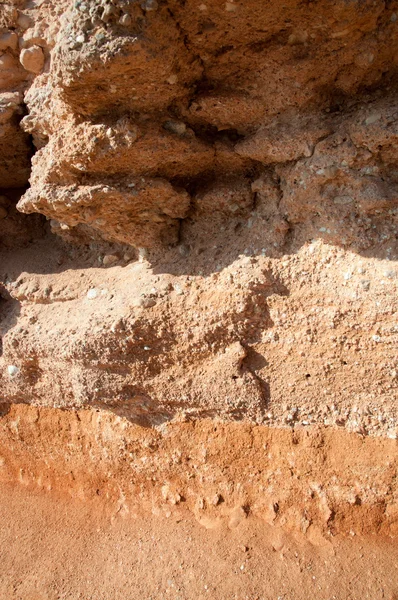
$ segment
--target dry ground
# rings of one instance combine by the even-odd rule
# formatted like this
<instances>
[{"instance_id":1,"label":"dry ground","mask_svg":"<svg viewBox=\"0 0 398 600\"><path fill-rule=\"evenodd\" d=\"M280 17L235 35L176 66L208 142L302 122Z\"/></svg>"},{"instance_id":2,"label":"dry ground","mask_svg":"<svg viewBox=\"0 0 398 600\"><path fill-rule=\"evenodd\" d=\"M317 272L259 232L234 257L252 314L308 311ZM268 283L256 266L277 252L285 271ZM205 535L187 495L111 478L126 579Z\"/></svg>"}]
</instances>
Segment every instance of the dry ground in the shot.
<instances>
[{"instance_id":1,"label":"dry ground","mask_svg":"<svg viewBox=\"0 0 398 600\"><path fill-rule=\"evenodd\" d=\"M328 541L320 539L314 544L299 536L292 536L250 517L233 530L223 528L205 529L190 516L186 518L152 516L147 518L119 517L113 520L77 501L64 501L51 495L28 492L26 488L3 485L0 491L0 598L6 600L112 600L192 600L207 599L218 600L377 600L381 599L392 600L398 598L398 548L396 542L388 538L336 537Z\"/></svg>"}]
</instances>

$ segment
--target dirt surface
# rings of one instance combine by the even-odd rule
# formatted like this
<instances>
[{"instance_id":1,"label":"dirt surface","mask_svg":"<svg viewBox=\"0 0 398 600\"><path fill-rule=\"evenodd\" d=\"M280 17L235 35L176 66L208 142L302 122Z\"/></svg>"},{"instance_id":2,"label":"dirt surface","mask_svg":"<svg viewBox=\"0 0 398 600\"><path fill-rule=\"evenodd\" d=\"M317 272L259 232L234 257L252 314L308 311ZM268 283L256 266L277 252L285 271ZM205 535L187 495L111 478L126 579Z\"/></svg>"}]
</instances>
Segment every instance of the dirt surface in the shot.
<instances>
[{"instance_id":1,"label":"dirt surface","mask_svg":"<svg viewBox=\"0 0 398 600\"><path fill-rule=\"evenodd\" d=\"M65 501L19 487L3 486L0 491L0 597L9 600L136 600L205 600L306 600L311 597L320 600L396 600L398 593L398 545L388 537L339 538L313 544L301 536L288 534L281 529L250 517L233 530L223 528L205 529L189 516L118 517L112 521L78 501Z\"/></svg>"}]
</instances>

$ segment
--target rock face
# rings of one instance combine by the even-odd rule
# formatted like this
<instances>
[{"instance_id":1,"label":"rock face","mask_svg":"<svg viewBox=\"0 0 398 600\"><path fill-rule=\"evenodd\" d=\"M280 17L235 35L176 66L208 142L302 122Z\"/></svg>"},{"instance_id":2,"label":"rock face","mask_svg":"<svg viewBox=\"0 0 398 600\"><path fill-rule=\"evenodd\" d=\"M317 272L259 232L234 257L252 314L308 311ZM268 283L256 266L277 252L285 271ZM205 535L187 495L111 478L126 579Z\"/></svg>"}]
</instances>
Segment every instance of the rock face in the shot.
<instances>
[{"instance_id":1,"label":"rock face","mask_svg":"<svg viewBox=\"0 0 398 600\"><path fill-rule=\"evenodd\" d=\"M6 414L12 403L73 410L109 411L142 427L157 427L202 419L250 422L255 436L257 426L346 428L350 432L398 438L397 422L398 144L398 1L338 0L331 2L236 0L51 1L32 3L21 0L0 5L0 404Z\"/></svg>"},{"instance_id":2,"label":"rock face","mask_svg":"<svg viewBox=\"0 0 398 600\"><path fill-rule=\"evenodd\" d=\"M198 1L184 2L122 2L46 4L32 13L32 25L17 40L18 24L3 34L4 60L12 60L19 43L21 63L30 82L37 75L25 98L29 113L23 120L23 128L33 136L37 149L32 165L31 188L18 207L24 212L41 212L73 229L84 223L86 235L149 248L177 241L180 222L194 209L207 183L221 182L233 175L239 185L268 175L275 180L280 198L279 213L289 226L315 220L333 222L344 220L333 240L367 246L375 240L366 241L374 222L386 221L397 200L397 176L393 168L397 161L396 73L398 49L395 4L369 1L302 4L292 0L281 7L271 3ZM143 178L148 187L157 186L156 201L134 188L129 199L125 190L139 178ZM353 232L350 215L357 215ZM19 19L30 18L20 9ZM120 193L126 200L122 207Z\"/></svg>"}]
</instances>

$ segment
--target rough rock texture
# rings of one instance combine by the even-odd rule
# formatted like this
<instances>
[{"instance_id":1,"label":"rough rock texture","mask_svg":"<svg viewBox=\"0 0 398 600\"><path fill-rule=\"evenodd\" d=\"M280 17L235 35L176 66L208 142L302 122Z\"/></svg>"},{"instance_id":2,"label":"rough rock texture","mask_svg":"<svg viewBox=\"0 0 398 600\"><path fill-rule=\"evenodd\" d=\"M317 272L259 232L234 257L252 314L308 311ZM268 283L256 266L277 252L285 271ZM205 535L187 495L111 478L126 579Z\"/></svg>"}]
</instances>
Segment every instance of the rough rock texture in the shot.
<instances>
[{"instance_id":1,"label":"rough rock texture","mask_svg":"<svg viewBox=\"0 0 398 600\"><path fill-rule=\"evenodd\" d=\"M204 525L223 527L252 513L304 534L314 526L320 537L353 531L397 535L396 467L398 428L397 288L398 282L398 0L270 1L261 0L26 1L0 2L0 334L1 480L58 489L64 486L85 501L98 491L122 512L138 506L149 511L182 504Z\"/></svg>"},{"instance_id":2,"label":"rough rock texture","mask_svg":"<svg viewBox=\"0 0 398 600\"><path fill-rule=\"evenodd\" d=\"M18 204L19 210L46 214L54 232L77 245L76 251L48 240L44 267L31 276L21 263L45 250L29 249L2 261L9 306L20 316L3 321L2 388L5 402L31 402L68 407L90 405L105 407L143 423L157 423L181 413L287 424L321 422L365 432L396 434L396 336L396 256L398 181L396 77L398 48L396 2L285 3L282 7L258 2L147 2L112 2L96 4L63 2L8 6L3 16L3 56L20 62L5 80L17 111L27 112L20 123L36 145L29 188ZM19 148L17 159L6 151L5 163L19 164L30 157ZM101 264L82 273L76 271L76 258L92 268L97 257ZM26 109L16 102L23 89Z\"/></svg>"}]
</instances>

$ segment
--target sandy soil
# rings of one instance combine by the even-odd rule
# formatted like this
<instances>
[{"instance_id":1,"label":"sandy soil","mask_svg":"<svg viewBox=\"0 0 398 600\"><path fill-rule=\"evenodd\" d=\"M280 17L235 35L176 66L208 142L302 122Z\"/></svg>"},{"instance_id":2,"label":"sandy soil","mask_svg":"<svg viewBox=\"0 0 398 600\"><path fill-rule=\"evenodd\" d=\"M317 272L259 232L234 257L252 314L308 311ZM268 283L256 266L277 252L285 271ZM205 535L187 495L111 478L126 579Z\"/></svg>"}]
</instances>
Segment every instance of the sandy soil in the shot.
<instances>
[{"instance_id":1,"label":"sandy soil","mask_svg":"<svg viewBox=\"0 0 398 600\"><path fill-rule=\"evenodd\" d=\"M0 492L0 597L4 599L33 600L79 599L90 600L164 600L214 599L227 600L348 600L380 599L395 600L398 596L398 547L391 539L351 537L338 537L314 546L302 537L284 534L282 529L270 526L250 517L233 531L222 528L207 530L191 518L118 518L111 520L77 502L65 502L50 495L34 494L21 487L3 486Z\"/></svg>"}]
</instances>

